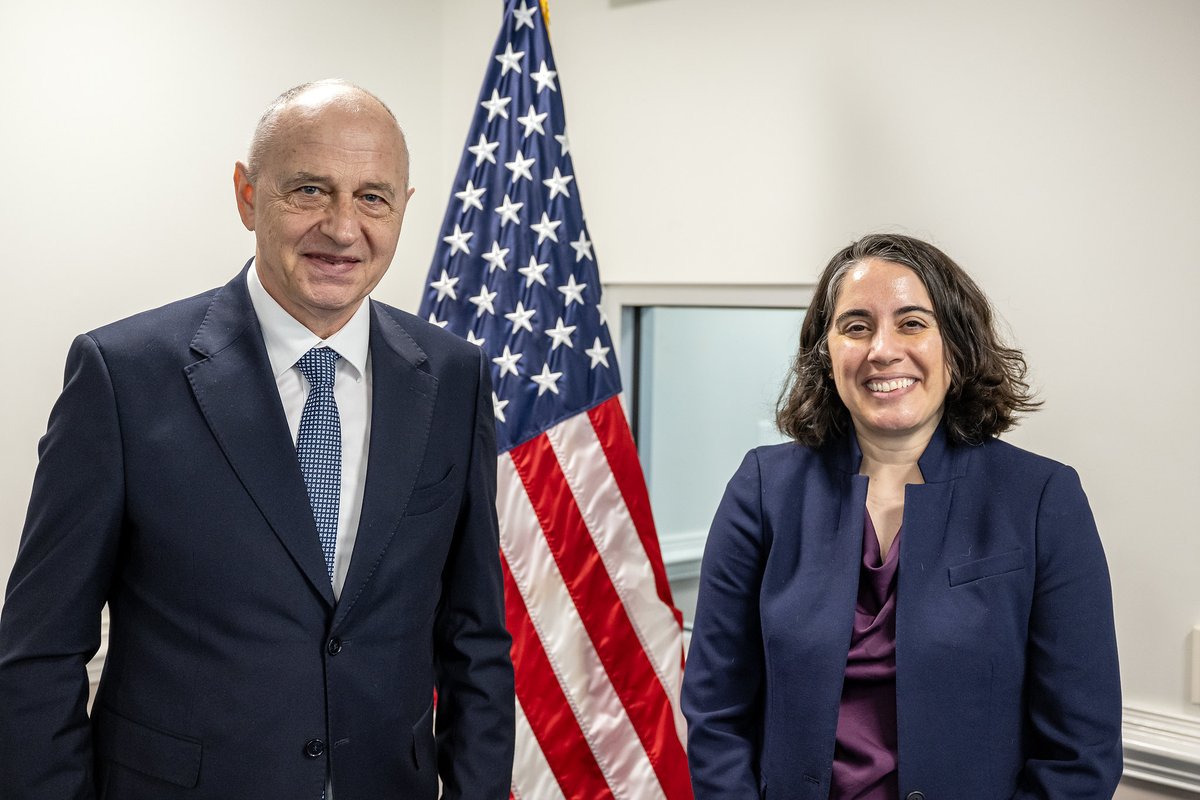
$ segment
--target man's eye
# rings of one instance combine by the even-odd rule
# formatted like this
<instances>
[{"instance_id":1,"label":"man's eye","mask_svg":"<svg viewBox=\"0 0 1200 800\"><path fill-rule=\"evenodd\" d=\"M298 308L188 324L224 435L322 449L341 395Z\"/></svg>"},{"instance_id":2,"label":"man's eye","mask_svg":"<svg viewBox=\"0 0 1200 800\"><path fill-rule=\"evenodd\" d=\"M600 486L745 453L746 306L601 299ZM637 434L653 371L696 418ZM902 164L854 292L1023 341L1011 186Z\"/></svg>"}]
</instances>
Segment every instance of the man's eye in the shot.
<instances>
[{"instance_id":1,"label":"man's eye","mask_svg":"<svg viewBox=\"0 0 1200 800\"><path fill-rule=\"evenodd\" d=\"M381 196L373 194L364 194L363 198L367 203L373 204L382 203L383 199Z\"/></svg>"},{"instance_id":2,"label":"man's eye","mask_svg":"<svg viewBox=\"0 0 1200 800\"><path fill-rule=\"evenodd\" d=\"M308 196L315 196L320 193L320 188L313 186L302 186L297 190L301 193Z\"/></svg>"}]
</instances>

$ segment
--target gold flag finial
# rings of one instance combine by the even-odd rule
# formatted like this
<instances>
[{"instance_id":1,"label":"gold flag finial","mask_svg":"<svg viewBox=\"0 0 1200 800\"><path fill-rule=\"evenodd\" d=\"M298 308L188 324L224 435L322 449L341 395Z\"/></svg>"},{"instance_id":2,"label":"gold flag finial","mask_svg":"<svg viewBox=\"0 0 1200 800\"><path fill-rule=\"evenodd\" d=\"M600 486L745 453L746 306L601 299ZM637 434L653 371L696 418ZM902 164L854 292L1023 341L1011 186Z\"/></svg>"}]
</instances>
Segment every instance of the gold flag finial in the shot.
<instances>
[{"instance_id":1,"label":"gold flag finial","mask_svg":"<svg viewBox=\"0 0 1200 800\"><path fill-rule=\"evenodd\" d=\"M549 5L548 0L539 0L539 2L544 20L548 30L549 27Z\"/></svg>"}]
</instances>

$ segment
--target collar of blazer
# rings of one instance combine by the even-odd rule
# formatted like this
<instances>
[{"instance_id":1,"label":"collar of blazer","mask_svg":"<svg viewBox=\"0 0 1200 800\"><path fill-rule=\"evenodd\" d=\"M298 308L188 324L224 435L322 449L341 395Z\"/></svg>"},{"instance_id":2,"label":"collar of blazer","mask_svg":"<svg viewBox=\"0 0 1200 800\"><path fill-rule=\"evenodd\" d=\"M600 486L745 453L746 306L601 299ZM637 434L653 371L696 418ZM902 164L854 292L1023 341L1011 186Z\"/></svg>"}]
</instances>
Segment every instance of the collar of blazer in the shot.
<instances>
[{"instance_id":1,"label":"collar of blazer","mask_svg":"<svg viewBox=\"0 0 1200 800\"><path fill-rule=\"evenodd\" d=\"M965 474L970 455L976 446L955 444L948 440L944 423L939 424L918 462L923 477L926 484L947 482L961 477ZM832 469L857 476L861 464L862 453L856 436L852 428L848 434L826 444L823 449L827 462Z\"/></svg>"}]
</instances>

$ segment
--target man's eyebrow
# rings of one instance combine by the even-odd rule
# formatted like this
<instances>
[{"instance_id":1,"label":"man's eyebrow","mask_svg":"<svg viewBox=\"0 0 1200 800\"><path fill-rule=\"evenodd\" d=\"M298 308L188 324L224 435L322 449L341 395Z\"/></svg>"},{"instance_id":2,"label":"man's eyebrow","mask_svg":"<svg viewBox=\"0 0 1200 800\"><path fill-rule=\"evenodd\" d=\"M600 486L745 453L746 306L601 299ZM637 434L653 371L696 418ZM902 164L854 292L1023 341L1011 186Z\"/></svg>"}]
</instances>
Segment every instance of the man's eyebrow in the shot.
<instances>
[{"instance_id":1,"label":"man's eyebrow","mask_svg":"<svg viewBox=\"0 0 1200 800\"><path fill-rule=\"evenodd\" d=\"M362 185L362 190L382 194L395 195L395 190L393 184L386 182L369 182Z\"/></svg>"},{"instance_id":2,"label":"man's eyebrow","mask_svg":"<svg viewBox=\"0 0 1200 800\"><path fill-rule=\"evenodd\" d=\"M288 184L296 184L309 183L327 185L331 182L328 177L303 171L299 171L290 176L285 182Z\"/></svg>"}]
</instances>

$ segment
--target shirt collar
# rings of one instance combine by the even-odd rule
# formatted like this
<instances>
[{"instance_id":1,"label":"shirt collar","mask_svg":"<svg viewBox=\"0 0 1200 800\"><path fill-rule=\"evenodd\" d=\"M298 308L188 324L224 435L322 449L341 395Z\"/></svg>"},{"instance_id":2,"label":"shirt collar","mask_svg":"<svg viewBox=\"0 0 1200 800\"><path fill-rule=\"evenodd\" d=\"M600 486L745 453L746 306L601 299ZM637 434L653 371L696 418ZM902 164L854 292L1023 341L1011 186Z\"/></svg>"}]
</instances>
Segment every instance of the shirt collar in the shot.
<instances>
[{"instance_id":1,"label":"shirt collar","mask_svg":"<svg viewBox=\"0 0 1200 800\"><path fill-rule=\"evenodd\" d=\"M258 275L256 265L247 270L247 287L251 302L263 333L264 342L271 365L273 375L276 379L294 366L301 356L314 347L324 345L336 351L355 374L356 380L361 380L365 374L369 349L369 301L365 299L348 322L338 331L326 339L321 339L293 317L267 292Z\"/></svg>"}]
</instances>

